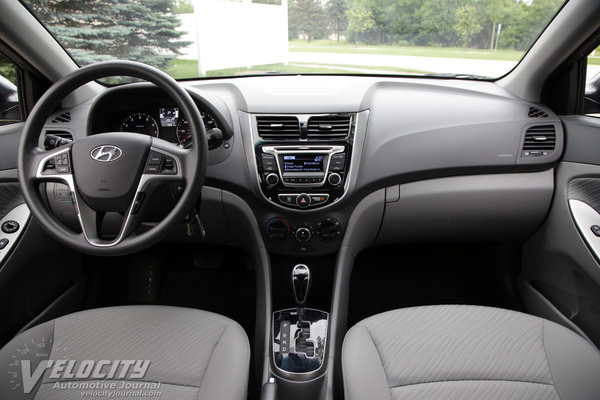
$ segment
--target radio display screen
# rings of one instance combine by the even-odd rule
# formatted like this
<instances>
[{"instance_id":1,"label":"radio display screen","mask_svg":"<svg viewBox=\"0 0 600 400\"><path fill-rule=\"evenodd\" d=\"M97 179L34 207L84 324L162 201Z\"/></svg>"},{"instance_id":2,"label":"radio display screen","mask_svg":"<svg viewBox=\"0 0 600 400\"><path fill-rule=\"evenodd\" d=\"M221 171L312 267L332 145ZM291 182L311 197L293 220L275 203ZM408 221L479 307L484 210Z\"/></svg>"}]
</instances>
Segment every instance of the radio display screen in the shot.
<instances>
[{"instance_id":1,"label":"radio display screen","mask_svg":"<svg viewBox=\"0 0 600 400\"><path fill-rule=\"evenodd\" d=\"M305 154L283 155L283 173L320 173L324 172L324 155L310 154Z\"/></svg>"}]
</instances>

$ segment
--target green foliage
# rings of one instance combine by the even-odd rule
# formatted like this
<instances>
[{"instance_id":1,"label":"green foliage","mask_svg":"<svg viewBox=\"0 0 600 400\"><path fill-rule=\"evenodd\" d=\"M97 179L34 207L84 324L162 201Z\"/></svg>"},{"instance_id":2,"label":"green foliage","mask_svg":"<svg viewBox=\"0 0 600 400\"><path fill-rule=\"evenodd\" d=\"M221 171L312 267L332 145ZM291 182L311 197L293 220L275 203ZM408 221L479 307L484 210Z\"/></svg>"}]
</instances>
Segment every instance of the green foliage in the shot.
<instances>
[{"instance_id":1,"label":"green foliage","mask_svg":"<svg viewBox=\"0 0 600 400\"><path fill-rule=\"evenodd\" d=\"M330 27L332 31L336 36L338 42L340 38L340 34L344 32L348 25L348 20L346 15L346 11L348 10L345 0L329 0L325 7L326 13L329 20Z\"/></svg>"},{"instance_id":2,"label":"green foliage","mask_svg":"<svg viewBox=\"0 0 600 400\"><path fill-rule=\"evenodd\" d=\"M11 82L16 85L17 84L16 69L13 63L1 54L0 55L0 76L1 76L7 79Z\"/></svg>"},{"instance_id":3,"label":"green foliage","mask_svg":"<svg viewBox=\"0 0 600 400\"><path fill-rule=\"evenodd\" d=\"M345 12L348 18L348 27L349 31L353 32L355 36L354 42L356 43L358 34L366 32L374 28L375 24L375 21L371 11L363 6L357 6Z\"/></svg>"},{"instance_id":4,"label":"green foliage","mask_svg":"<svg viewBox=\"0 0 600 400\"><path fill-rule=\"evenodd\" d=\"M181 25L178 17L170 13L174 8L174 0L27 0L31 8L76 60L83 65L102 60L117 59L124 59L140 61L164 69L180 53L179 49L191 43L180 40L182 32L175 30Z\"/></svg>"},{"instance_id":5,"label":"green foliage","mask_svg":"<svg viewBox=\"0 0 600 400\"><path fill-rule=\"evenodd\" d=\"M402 43L410 45L445 47L468 46L472 48L494 48L495 36L500 23L501 32L498 42L499 48L527 49L543 29L546 23L562 4L562 0L371 0L346 0L346 5L351 12L345 14L348 22L347 33L351 41L358 41L368 44L393 44ZM368 21L369 28L365 30L362 21ZM328 9L335 0L328 0L326 5Z\"/></svg>"},{"instance_id":6,"label":"green foliage","mask_svg":"<svg viewBox=\"0 0 600 400\"><path fill-rule=\"evenodd\" d=\"M328 29L327 19L324 8L320 0L288 0L288 29L290 38L297 38L299 34L303 34L308 42L316 38L322 38L326 36Z\"/></svg>"},{"instance_id":7,"label":"green foliage","mask_svg":"<svg viewBox=\"0 0 600 400\"><path fill-rule=\"evenodd\" d=\"M479 32L482 28L478 21L476 17L476 9L472 6L464 5L455 11L456 21L454 28L457 33L463 38L463 47L466 48L469 42L473 35Z\"/></svg>"},{"instance_id":8,"label":"green foliage","mask_svg":"<svg viewBox=\"0 0 600 400\"><path fill-rule=\"evenodd\" d=\"M191 4L191 0L176 0L174 6L173 13L176 14L184 14L193 13L194 11L193 5Z\"/></svg>"}]
</instances>

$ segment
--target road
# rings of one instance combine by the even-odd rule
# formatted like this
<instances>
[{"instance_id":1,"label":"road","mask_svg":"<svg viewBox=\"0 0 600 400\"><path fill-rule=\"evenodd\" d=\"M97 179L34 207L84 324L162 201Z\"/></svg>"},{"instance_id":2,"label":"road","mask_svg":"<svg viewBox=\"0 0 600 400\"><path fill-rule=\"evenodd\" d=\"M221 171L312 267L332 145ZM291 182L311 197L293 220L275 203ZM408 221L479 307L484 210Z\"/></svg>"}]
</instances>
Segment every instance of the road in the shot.
<instances>
[{"instance_id":1,"label":"road","mask_svg":"<svg viewBox=\"0 0 600 400\"><path fill-rule=\"evenodd\" d=\"M484 60L457 58L408 56L371 54L326 53L316 52L293 52L289 51L289 63L314 64L351 65L355 68L347 69L358 69L362 66L377 67L393 67L435 73L454 73L469 74L493 77L499 77L511 70L517 63L516 61ZM600 72L600 65L589 65L588 70L588 79ZM381 71L369 71L373 73L381 73Z\"/></svg>"}]
</instances>

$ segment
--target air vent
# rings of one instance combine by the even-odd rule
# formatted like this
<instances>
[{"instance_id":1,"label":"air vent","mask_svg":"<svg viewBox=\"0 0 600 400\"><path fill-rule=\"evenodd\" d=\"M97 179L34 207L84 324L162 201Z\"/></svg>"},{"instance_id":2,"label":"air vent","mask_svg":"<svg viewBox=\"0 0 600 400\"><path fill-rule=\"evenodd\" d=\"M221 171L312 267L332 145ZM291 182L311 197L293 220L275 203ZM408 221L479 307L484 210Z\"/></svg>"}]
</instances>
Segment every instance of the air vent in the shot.
<instances>
[{"instance_id":1,"label":"air vent","mask_svg":"<svg viewBox=\"0 0 600 400\"><path fill-rule=\"evenodd\" d=\"M297 139L300 134L300 128L298 119L296 117L288 116L258 116L256 117L258 133L261 138L268 139Z\"/></svg>"},{"instance_id":2,"label":"air vent","mask_svg":"<svg viewBox=\"0 0 600 400\"><path fill-rule=\"evenodd\" d=\"M545 112L539 109L534 107L530 107L528 113L528 117L531 118L544 118L548 117L548 114Z\"/></svg>"},{"instance_id":3,"label":"air vent","mask_svg":"<svg viewBox=\"0 0 600 400\"><path fill-rule=\"evenodd\" d=\"M526 132L523 148L523 156L542 156L547 155L555 149L556 141L556 131L554 125L542 125L538 126L530 127Z\"/></svg>"},{"instance_id":4,"label":"air vent","mask_svg":"<svg viewBox=\"0 0 600 400\"><path fill-rule=\"evenodd\" d=\"M71 116L70 112L65 112L53 118L51 122L54 123L66 123L71 121Z\"/></svg>"},{"instance_id":5,"label":"air vent","mask_svg":"<svg viewBox=\"0 0 600 400\"><path fill-rule=\"evenodd\" d=\"M347 137L350 131L352 119L350 115L330 115L328 116L317 116L309 118L308 122L307 135L307 139L338 139Z\"/></svg>"}]
</instances>

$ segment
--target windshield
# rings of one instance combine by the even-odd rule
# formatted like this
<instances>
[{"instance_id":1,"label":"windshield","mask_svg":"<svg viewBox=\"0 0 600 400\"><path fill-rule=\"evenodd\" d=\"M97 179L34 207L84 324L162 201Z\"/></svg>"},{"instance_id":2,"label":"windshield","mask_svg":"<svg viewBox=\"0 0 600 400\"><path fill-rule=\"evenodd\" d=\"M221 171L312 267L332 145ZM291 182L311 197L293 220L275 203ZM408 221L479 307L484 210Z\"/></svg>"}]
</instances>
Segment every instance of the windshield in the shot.
<instances>
[{"instance_id":1,"label":"windshield","mask_svg":"<svg viewBox=\"0 0 600 400\"><path fill-rule=\"evenodd\" d=\"M78 63L83 65L102 60L117 59L135 60L153 65L179 79L205 77L286 73L431 75L461 78L496 78L510 71L519 61L562 5L560 0L88 0L24 0L24 2Z\"/></svg>"}]
</instances>

